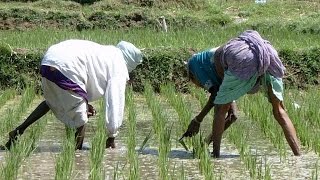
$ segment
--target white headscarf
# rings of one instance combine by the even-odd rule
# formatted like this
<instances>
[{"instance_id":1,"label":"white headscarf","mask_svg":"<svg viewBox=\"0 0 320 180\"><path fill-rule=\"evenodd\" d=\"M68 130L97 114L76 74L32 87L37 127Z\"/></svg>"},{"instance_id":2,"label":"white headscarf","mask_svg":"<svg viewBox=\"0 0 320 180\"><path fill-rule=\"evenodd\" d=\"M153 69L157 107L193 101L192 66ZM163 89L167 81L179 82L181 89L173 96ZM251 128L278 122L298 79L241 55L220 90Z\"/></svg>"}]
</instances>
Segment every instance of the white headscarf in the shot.
<instances>
[{"instance_id":1,"label":"white headscarf","mask_svg":"<svg viewBox=\"0 0 320 180\"><path fill-rule=\"evenodd\" d=\"M132 44L128 42L124 41L122 41L118 43L116 47L120 49L122 51L126 65L127 65L128 72L130 72L136 68L136 66L142 63L142 55L141 51Z\"/></svg>"}]
</instances>

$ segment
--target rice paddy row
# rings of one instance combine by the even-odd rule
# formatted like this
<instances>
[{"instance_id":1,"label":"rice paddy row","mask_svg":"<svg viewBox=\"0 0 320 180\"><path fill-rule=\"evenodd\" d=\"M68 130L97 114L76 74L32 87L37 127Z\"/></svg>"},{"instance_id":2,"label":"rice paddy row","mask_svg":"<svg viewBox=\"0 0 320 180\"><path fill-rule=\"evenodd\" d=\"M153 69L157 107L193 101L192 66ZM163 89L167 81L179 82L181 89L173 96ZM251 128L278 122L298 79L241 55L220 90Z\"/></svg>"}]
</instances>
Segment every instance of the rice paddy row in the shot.
<instances>
[{"instance_id":1,"label":"rice paddy row","mask_svg":"<svg viewBox=\"0 0 320 180\"><path fill-rule=\"evenodd\" d=\"M273 118L267 98L260 94L243 97L237 101L241 114L239 120L229 129L224 133L221 150L221 158L213 159L207 151L212 150L212 146L204 147L200 145L201 138L210 132L212 121L212 113L207 116L201 126L201 133L195 137L185 141L187 147L182 146L178 141L191 119L199 112L201 107L207 101L207 94L200 89L192 88L191 94L178 94L172 84L163 85L160 94L154 93L150 85L146 83L144 94L135 94L129 86L127 90L126 99L126 110L124 123L116 140L117 149L105 149L105 128L103 102L93 103L98 110L97 116L89 120L89 127L86 134L85 145L90 146L90 150L74 151L73 131L65 131L64 126L50 113L25 132L11 152L0 151L1 177L8 179L76 179L143 179L147 178L158 179L296 179L319 179L318 170L319 148L318 131L320 123L316 104L319 100L320 90L312 89L306 91L288 90L285 95L285 105L294 124L302 144L303 155L299 157L293 156L291 150L285 140L280 127ZM18 95L12 90L0 92L1 112L5 115L0 117L0 141L3 145L7 139L7 133L27 116L42 99L31 88L27 88L22 95Z\"/></svg>"}]
</instances>

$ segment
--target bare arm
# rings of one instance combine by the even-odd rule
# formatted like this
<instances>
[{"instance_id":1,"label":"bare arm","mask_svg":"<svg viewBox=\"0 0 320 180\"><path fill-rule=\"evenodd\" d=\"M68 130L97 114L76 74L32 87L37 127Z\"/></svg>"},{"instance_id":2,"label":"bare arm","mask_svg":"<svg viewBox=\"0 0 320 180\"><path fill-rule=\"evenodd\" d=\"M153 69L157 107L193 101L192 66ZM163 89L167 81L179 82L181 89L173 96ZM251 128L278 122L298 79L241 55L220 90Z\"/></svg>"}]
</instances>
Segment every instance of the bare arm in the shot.
<instances>
[{"instance_id":1,"label":"bare arm","mask_svg":"<svg viewBox=\"0 0 320 180\"><path fill-rule=\"evenodd\" d=\"M198 122L202 122L204 118L210 111L214 106L213 100L214 102L214 97L212 97L216 95L212 94L211 94L209 99L208 100L206 104L201 111L196 117L196 119Z\"/></svg>"},{"instance_id":2,"label":"bare arm","mask_svg":"<svg viewBox=\"0 0 320 180\"><path fill-rule=\"evenodd\" d=\"M276 96L273 94L271 86L268 86L268 95L272 105L273 109L273 114L275 118L279 124L282 128L287 141L292 150L294 154L294 155L299 156L300 154L299 144L298 140L294 126L283 106L282 101L278 100Z\"/></svg>"}]
</instances>

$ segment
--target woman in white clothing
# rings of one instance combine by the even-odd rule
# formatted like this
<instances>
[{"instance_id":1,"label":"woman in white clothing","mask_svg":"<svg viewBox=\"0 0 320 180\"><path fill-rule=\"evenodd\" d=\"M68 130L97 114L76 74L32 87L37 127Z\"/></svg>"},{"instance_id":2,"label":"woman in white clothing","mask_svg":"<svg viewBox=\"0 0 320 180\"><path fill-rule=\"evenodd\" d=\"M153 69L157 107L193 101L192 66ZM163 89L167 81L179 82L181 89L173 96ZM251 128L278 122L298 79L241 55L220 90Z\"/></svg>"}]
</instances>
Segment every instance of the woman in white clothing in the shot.
<instances>
[{"instance_id":1,"label":"woman in white clothing","mask_svg":"<svg viewBox=\"0 0 320 180\"><path fill-rule=\"evenodd\" d=\"M42 88L45 100L39 104L37 108L30 114L24 122L15 129L9 133L9 139L5 146L0 147L3 149L10 149L20 134L21 136L29 126L38 120L51 109L56 117L68 127L72 128L76 128L75 139L76 137L76 149L82 149L85 131L85 127L89 117L95 115L96 111L89 103L97 100L104 96L106 115L106 126L108 137L106 144L106 148L115 148L114 140L122 123L123 117L125 98L125 91L126 83L129 79L129 74L136 66L142 62L142 56L141 51L132 44L128 42L122 41L116 46L108 45L102 45L91 41L83 40L66 40L50 47L45 54L41 62Z\"/></svg>"}]
</instances>

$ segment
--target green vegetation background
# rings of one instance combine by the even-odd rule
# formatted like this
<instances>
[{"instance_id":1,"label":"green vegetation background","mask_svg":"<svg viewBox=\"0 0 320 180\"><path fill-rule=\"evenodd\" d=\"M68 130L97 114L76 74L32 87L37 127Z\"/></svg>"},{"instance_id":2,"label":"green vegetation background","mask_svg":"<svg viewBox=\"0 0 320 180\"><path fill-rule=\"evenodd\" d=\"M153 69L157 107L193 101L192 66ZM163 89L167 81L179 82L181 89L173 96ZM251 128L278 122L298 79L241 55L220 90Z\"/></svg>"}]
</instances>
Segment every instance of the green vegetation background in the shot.
<instances>
[{"instance_id":1,"label":"green vegetation background","mask_svg":"<svg viewBox=\"0 0 320 180\"><path fill-rule=\"evenodd\" d=\"M29 1L16 1L0 0L0 88L15 87L19 89L30 83L35 83L39 85L39 66L42 55L50 45L66 39L75 38L86 39L105 44L115 44L121 40L127 40L144 49L144 63L135 71L131 74L134 90L140 91L145 80L149 80L156 89L166 81L173 81L181 91L187 91L187 79L183 61L185 61L191 56L190 49L199 51L220 45L247 29L253 29L259 31L261 35L275 46L287 68L287 72L284 80L289 86L302 87L319 84L320 54L320 0L303 1L299 0L267 0L267 4L258 4L251 0L122 0L80 1L47 0ZM168 27L168 32L164 32L159 23L163 15Z\"/></svg>"}]
</instances>

